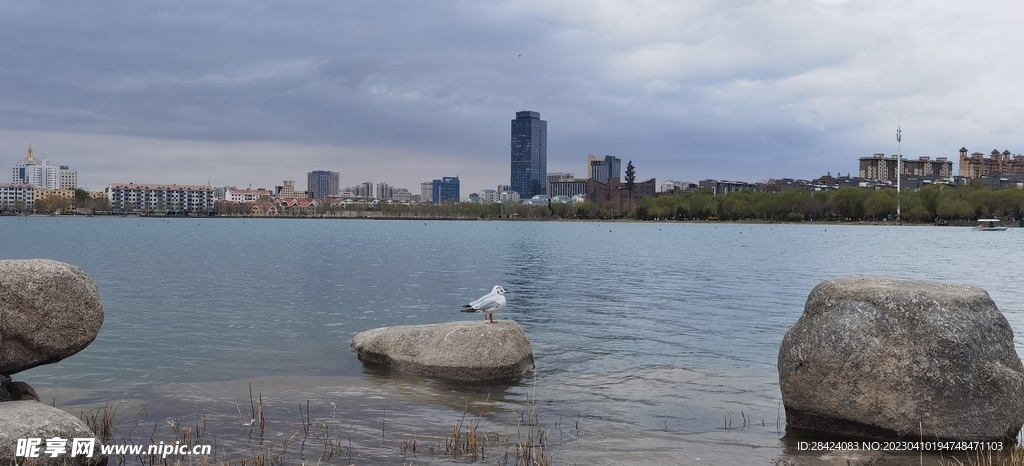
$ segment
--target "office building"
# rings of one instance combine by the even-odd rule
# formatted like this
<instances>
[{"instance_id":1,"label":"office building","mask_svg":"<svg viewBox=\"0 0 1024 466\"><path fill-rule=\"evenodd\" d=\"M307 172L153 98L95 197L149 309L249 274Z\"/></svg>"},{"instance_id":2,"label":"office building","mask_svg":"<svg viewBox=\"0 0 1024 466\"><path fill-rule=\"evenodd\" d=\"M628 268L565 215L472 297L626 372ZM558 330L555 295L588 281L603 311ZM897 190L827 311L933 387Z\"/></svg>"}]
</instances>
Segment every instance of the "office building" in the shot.
<instances>
[{"instance_id":1,"label":"office building","mask_svg":"<svg viewBox=\"0 0 1024 466\"><path fill-rule=\"evenodd\" d=\"M552 189L552 183L557 182L575 179L574 174L570 173L548 173L546 177L546 195L553 196L551 189Z\"/></svg>"},{"instance_id":2,"label":"office building","mask_svg":"<svg viewBox=\"0 0 1024 466\"><path fill-rule=\"evenodd\" d=\"M458 177L444 177L432 181L433 188L432 197L434 203L455 202L460 202L460 183Z\"/></svg>"},{"instance_id":3,"label":"office building","mask_svg":"<svg viewBox=\"0 0 1024 466\"><path fill-rule=\"evenodd\" d=\"M340 174L336 172L321 170L308 172L308 176L307 191L312 199L323 199L338 196L340 185Z\"/></svg>"},{"instance_id":4,"label":"office building","mask_svg":"<svg viewBox=\"0 0 1024 466\"><path fill-rule=\"evenodd\" d=\"M589 193L587 180L581 179L570 178L557 181L553 181L549 183L549 192L551 197L560 196L573 197L579 195L585 195Z\"/></svg>"},{"instance_id":5,"label":"office building","mask_svg":"<svg viewBox=\"0 0 1024 466\"><path fill-rule=\"evenodd\" d=\"M60 189L77 189L78 187L77 171L72 169L67 166L61 165L63 166L59 166Z\"/></svg>"},{"instance_id":6,"label":"office building","mask_svg":"<svg viewBox=\"0 0 1024 466\"><path fill-rule=\"evenodd\" d=\"M608 183L609 179L614 178L621 178L621 159L611 156L607 156L600 158L593 155L588 155L588 178L596 181L600 183Z\"/></svg>"},{"instance_id":7,"label":"office building","mask_svg":"<svg viewBox=\"0 0 1024 466\"><path fill-rule=\"evenodd\" d=\"M522 198L530 198L535 195L546 194L547 130L547 122L540 119L540 113L531 111L521 111L516 113L516 118L511 123L511 189L518 192Z\"/></svg>"}]
</instances>

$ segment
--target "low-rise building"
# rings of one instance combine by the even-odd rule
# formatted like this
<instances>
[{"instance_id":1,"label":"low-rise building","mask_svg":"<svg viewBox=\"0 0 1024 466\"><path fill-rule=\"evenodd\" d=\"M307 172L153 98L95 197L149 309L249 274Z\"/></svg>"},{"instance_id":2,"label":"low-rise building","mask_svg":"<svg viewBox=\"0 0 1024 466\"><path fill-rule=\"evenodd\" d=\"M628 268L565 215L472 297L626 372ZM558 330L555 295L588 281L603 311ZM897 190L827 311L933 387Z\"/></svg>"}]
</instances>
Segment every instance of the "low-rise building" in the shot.
<instances>
[{"instance_id":1,"label":"low-rise building","mask_svg":"<svg viewBox=\"0 0 1024 466\"><path fill-rule=\"evenodd\" d=\"M648 180L634 183L632 192L629 191L626 184L621 182L619 178L609 178L607 183L602 183L592 179L587 179L588 190L587 199L598 204L606 202L615 202L621 205L624 205L631 201L637 201L645 197L652 196L655 194L657 187L656 180L652 178Z\"/></svg>"},{"instance_id":2,"label":"low-rise building","mask_svg":"<svg viewBox=\"0 0 1024 466\"><path fill-rule=\"evenodd\" d=\"M519 193L515 191L511 190L508 190L499 192L499 202L519 203L521 199Z\"/></svg>"},{"instance_id":3,"label":"low-rise building","mask_svg":"<svg viewBox=\"0 0 1024 466\"><path fill-rule=\"evenodd\" d=\"M499 193L495 190L485 189L480 191L479 195L484 203L495 203L500 202L500 197Z\"/></svg>"},{"instance_id":4,"label":"low-rise building","mask_svg":"<svg viewBox=\"0 0 1024 466\"><path fill-rule=\"evenodd\" d=\"M727 181L721 180L707 179L698 182L698 186L702 189L711 189L715 195L722 195L731 192L739 191L743 189L755 189L757 185L739 181Z\"/></svg>"},{"instance_id":5,"label":"low-rise building","mask_svg":"<svg viewBox=\"0 0 1024 466\"><path fill-rule=\"evenodd\" d=\"M584 179L568 178L555 181L551 181L548 183L549 187L549 195L554 196L565 196L570 197L578 195L585 195L589 193L588 186L588 180Z\"/></svg>"},{"instance_id":6,"label":"low-rise building","mask_svg":"<svg viewBox=\"0 0 1024 466\"><path fill-rule=\"evenodd\" d=\"M214 190L211 186L197 185L113 183L106 188L106 192L112 211L129 213L134 212L201 213L206 214L214 210Z\"/></svg>"},{"instance_id":7,"label":"low-rise building","mask_svg":"<svg viewBox=\"0 0 1024 466\"><path fill-rule=\"evenodd\" d=\"M251 203L265 198L268 199L274 196L272 192L264 188L250 189L240 189L233 187L229 187L224 192L224 200L239 203Z\"/></svg>"},{"instance_id":8,"label":"low-rise building","mask_svg":"<svg viewBox=\"0 0 1024 466\"><path fill-rule=\"evenodd\" d=\"M34 208L35 198L35 186L27 183L10 183L6 184L0 184L0 211L29 211Z\"/></svg>"}]
</instances>

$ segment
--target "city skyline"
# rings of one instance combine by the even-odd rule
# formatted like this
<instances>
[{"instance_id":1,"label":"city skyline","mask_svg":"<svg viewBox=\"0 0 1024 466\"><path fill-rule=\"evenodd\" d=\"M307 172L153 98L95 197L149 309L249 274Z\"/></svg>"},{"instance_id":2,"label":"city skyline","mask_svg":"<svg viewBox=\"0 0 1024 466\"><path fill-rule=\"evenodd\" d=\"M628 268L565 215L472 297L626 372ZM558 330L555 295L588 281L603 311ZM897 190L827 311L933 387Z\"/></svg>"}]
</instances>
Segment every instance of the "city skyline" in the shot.
<instances>
[{"instance_id":1,"label":"city skyline","mask_svg":"<svg viewBox=\"0 0 1024 466\"><path fill-rule=\"evenodd\" d=\"M774 177L814 178L828 172L856 172L855 159L875 153L895 154L894 128L903 125L903 155L956 158L959 146L985 151L1024 147L1024 137L1014 124L1024 109L1014 78L1020 65L1013 53L1024 41L1013 20L1021 7L1009 2L855 2L836 0L781 2L528 3L410 3L308 2L301 7L261 5L243 9L222 4L190 3L137 5L134 9L65 2L7 4L0 25L0 87L11 91L0 105L0 160L10 167L31 143L41 156L77 169L80 185L94 190L113 182L202 184L271 187L285 180L301 180L314 168L340 172L343 186L371 180L410 189L427 179L458 174L466 194L508 183L508 119L512 112L530 108L549 120L548 172L579 172L579 160L589 154L634 160L638 178L763 180Z\"/></svg>"}]
</instances>

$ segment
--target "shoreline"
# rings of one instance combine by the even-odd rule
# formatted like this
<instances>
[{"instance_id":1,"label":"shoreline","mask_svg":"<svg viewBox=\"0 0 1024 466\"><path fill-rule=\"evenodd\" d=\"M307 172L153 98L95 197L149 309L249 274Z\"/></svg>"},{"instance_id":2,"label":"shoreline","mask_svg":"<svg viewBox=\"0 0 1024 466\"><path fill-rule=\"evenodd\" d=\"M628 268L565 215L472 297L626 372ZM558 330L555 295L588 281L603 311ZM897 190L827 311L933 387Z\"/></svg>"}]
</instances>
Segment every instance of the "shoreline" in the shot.
<instances>
[{"instance_id":1,"label":"shoreline","mask_svg":"<svg viewBox=\"0 0 1024 466\"><path fill-rule=\"evenodd\" d=\"M140 219L186 220L219 219L270 220L363 220L408 221L476 221L598 223L704 224L775 225L831 225L854 226L908 226L963 227L974 228L977 222L972 221L943 224L930 222L866 221L813 220L791 221L747 219L743 220L699 220L695 219L679 220L642 220L627 218L600 219L552 218L505 218L433 216L403 216L367 215L337 216L333 215L311 216L230 216L226 215L208 216L142 216L137 214L125 215L104 214L96 215L64 214L58 215L40 214L15 215L11 214L0 214L0 219L8 217L21 218L65 218L86 217ZM1021 226L1005 225L1010 229L1021 228Z\"/></svg>"}]
</instances>

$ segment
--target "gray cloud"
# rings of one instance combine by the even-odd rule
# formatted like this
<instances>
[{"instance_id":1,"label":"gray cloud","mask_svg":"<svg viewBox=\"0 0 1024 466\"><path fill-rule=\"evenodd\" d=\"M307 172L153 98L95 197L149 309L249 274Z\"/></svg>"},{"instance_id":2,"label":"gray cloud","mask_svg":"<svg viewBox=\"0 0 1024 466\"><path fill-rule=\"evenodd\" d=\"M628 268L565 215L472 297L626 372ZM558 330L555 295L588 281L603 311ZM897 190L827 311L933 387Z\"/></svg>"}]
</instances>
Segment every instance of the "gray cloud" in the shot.
<instances>
[{"instance_id":1,"label":"gray cloud","mask_svg":"<svg viewBox=\"0 0 1024 466\"><path fill-rule=\"evenodd\" d=\"M795 0L659 2L338 2L313 0L294 2L4 2L0 36L0 160L17 161L30 141L56 162L73 165L92 189L113 181L196 182L272 185L314 169L341 170L343 185L379 180L416 190L420 181L460 173L466 193L507 182L509 122L517 110L537 110L549 123L549 170L581 173L586 154L612 154L635 161L639 176L691 180L709 177L754 180L777 176L813 177L828 171L856 171L856 157L895 150L894 128L902 119L906 155L955 156L959 147L1024 151L1016 124L1023 107L1015 87L1022 39L1013 20L1021 8L1012 2L828 1Z\"/></svg>"}]
</instances>

